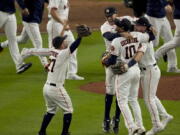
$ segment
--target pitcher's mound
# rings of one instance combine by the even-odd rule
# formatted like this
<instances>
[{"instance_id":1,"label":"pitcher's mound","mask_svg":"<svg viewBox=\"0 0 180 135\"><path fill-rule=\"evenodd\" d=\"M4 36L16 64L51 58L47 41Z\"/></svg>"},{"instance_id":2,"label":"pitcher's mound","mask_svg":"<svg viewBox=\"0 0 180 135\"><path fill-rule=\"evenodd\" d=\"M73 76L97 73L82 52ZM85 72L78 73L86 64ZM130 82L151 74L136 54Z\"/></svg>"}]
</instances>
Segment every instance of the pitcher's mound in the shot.
<instances>
[{"instance_id":1,"label":"pitcher's mound","mask_svg":"<svg viewBox=\"0 0 180 135\"><path fill-rule=\"evenodd\" d=\"M169 100L180 100L180 76L167 76L165 77L161 77L160 82L158 88L157 95L160 99ZM84 85L79 88L82 90L84 90L97 93L104 94L105 92L105 83L103 82L94 82L92 83L91 83ZM142 90L140 89L139 97L142 98Z\"/></svg>"}]
</instances>

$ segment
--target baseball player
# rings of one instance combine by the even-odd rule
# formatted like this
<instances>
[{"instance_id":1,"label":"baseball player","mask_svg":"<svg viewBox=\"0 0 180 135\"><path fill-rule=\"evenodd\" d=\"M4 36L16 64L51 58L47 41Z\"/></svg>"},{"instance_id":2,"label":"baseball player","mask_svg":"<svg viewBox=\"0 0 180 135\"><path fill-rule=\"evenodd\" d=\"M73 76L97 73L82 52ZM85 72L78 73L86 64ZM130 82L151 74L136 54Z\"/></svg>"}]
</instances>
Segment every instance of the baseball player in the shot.
<instances>
[{"instance_id":1,"label":"baseball player","mask_svg":"<svg viewBox=\"0 0 180 135\"><path fill-rule=\"evenodd\" d=\"M176 26L175 33L175 34L172 40L166 43L157 50L155 54L157 60L163 55L170 50L179 46L180 46L180 1L176 0L173 0L175 10L174 8L174 21Z\"/></svg>"},{"instance_id":2,"label":"baseball player","mask_svg":"<svg viewBox=\"0 0 180 135\"><path fill-rule=\"evenodd\" d=\"M69 1L67 0L51 0L49 3L49 11L51 16L52 16L50 20L48 22L47 26L48 36L49 46L51 49L52 45L52 39L60 34L63 28L63 26L67 24L68 23L69 7ZM77 51L75 51L71 56L69 66L68 68L67 79L78 80L84 80L84 78L77 75L77 57L76 55ZM70 46L74 41L74 37L70 29L69 25L67 25L65 33L68 37L66 39L66 43L67 41Z\"/></svg>"},{"instance_id":3,"label":"baseball player","mask_svg":"<svg viewBox=\"0 0 180 135\"><path fill-rule=\"evenodd\" d=\"M169 121L170 122L173 118L173 116L169 115L165 109L156 95L158 85L160 77L160 70L156 63L156 61L154 55L154 51L153 44L151 41L150 43L146 43L147 48L142 58L139 62L139 66L141 70L141 84L143 92L144 100L147 107L150 113L151 118L153 126L154 127L145 134L148 135L153 135L163 130ZM142 17L136 21L135 29L136 31L144 33L151 25L147 19L148 18ZM160 120L160 115L162 119L162 121L160 121Z\"/></svg>"},{"instance_id":4,"label":"baseball player","mask_svg":"<svg viewBox=\"0 0 180 135\"><path fill-rule=\"evenodd\" d=\"M140 44L142 42L146 42L150 39L148 35L149 34L142 34L138 32L131 32L131 35L134 37L129 39L122 37L116 38L112 41L111 48L111 57L107 60L104 62L106 66L109 66L115 64L117 59L120 59L128 63L129 68L127 72L121 75L116 74L115 81L115 85L116 95L118 102L118 104L123 115L126 127L127 127L129 134L129 135L133 135L138 132L141 135L145 133L145 129L143 125L140 106L139 105L137 100L138 96L138 92L140 76L140 71L136 61L141 58L147 47ZM131 26L131 25L130 21L126 19L122 19L121 21L114 21L117 26L116 30L120 33L124 31L129 31ZM134 121L130 109L128 105L128 100L132 108L135 120L135 123ZM139 52L138 55L137 60L133 59L134 54L136 53Z\"/></svg>"},{"instance_id":5,"label":"baseball player","mask_svg":"<svg viewBox=\"0 0 180 135\"><path fill-rule=\"evenodd\" d=\"M72 105L71 100L64 87L64 83L66 75L67 67L69 62L69 58L80 44L81 40L83 36L78 33L78 38L69 46L65 40L67 38L67 34L66 36L58 36L54 38L52 44L55 49L51 49L50 54L50 61L51 61L48 67L49 72L48 73L47 80L44 86L43 91L44 96L46 103L47 108L47 112L44 117L42 123L39 133L39 135L46 135L46 129L55 113L57 108L58 107L62 109L64 114L63 123L63 129L61 133L61 135L70 135L69 130L70 125L72 117L73 109ZM47 55L46 52L45 55ZM43 54L38 54L41 55Z\"/></svg>"},{"instance_id":6,"label":"baseball player","mask_svg":"<svg viewBox=\"0 0 180 135\"><path fill-rule=\"evenodd\" d=\"M28 69L32 64L30 63L26 63L28 64L23 63L23 61L19 52L19 49L17 43L16 37L17 25L16 18L14 12L15 14L15 1L13 0L1 0L0 5L0 28L4 28L6 36L9 41L9 48L11 56L16 66L17 74L22 73ZM17 0L18 3L22 9L22 13L25 15L28 15L29 13L29 12L24 3L23 0ZM0 44L0 51L4 50L3 49Z\"/></svg>"},{"instance_id":7,"label":"baseball player","mask_svg":"<svg viewBox=\"0 0 180 135\"><path fill-rule=\"evenodd\" d=\"M103 130L105 132L110 132L110 112L113 99L114 94L115 96L115 91L114 86L115 76L112 71L110 67L109 67L105 68L106 77L105 80L106 91L105 100L105 111L104 115ZM117 16L117 10L113 7L106 7L104 11L106 19L106 22L102 25L101 26L101 33L104 39L106 48L106 52L110 52L110 46L113 39L120 36L115 30L116 29L116 25L114 23L114 18L118 17ZM115 115L112 120L113 126L113 130L115 134L118 134L119 128L120 110L117 103L117 99L116 101L116 108Z\"/></svg>"},{"instance_id":8,"label":"baseball player","mask_svg":"<svg viewBox=\"0 0 180 135\"><path fill-rule=\"evenodd\" d=\"M166 17L166 12L168 12L172 10L170 6L167 2L166 0L147 0L147 5L146 16L152 25L153 25L157 32L156 38L153 43L155 48L156 47L159 45L159 40L160 36L162 36L165 42L165 43L171 40L172 40L173 37L170 25ZM167 53L168 63L168 67L167 71L170 72L180 72L180 71L177 67L177 59L175 49L173 49L168 52Z\"/></svg>"},{"instance_id":9,"label":"baseball player","mask_svg":"<svg viewBox=\"0 0 180 135\"><path fill-rule=\"evenodd\" d=\"M20 33L22 34L17 37L17 42L20 43L26 43L29 38L30 38L32 42L34 47L37 48L42 48L42 39L39 28L39 24L41 23L43 14L44 7L44 3L48 3L48 0L34 0L36 1L25 0L25 5L29 11L29 15L22 15L23 25L24 26L22 32ZM41 62L44 67L48 64L47 59L46 57L39 57ZM8 46L8 41L4 41L6 42L1 43L1 47L5 48L6 47Z\"/></svg>"}]
</instances>

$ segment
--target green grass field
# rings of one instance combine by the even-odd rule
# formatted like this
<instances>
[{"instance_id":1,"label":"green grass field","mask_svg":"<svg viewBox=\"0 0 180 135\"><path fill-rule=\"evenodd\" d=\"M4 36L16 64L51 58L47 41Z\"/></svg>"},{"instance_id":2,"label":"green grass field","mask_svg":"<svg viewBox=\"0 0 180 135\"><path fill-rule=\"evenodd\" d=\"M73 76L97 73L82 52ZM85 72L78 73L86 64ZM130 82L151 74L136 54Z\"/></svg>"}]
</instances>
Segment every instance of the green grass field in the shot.
<instances>
[{"instance_id":1,"label":"green grass field","mask_svg":"<svg viewBox=\"0 0 180 135\"><path fill-rule=\"evenodd\" d=\"M37 57L32 57L25 60L30 63L30 60L33 64L32 68L26 72L20 75L15 74L15 68L10 56L8 49L5 49L0 55L1 64L0 65L0 135L36 135L41 123L42 117L46 109L42 94L42 88L46 80L47 73L45 73ZM66 81L65 86L72 100L74 108L74 113L72 123L70 130L72 133L72 135L103 135L102 129L101 127L103 118L104 108L104 96L99 94L82 91L79 88L79 86L92 82L103 81L105 76L104 75L104 70L100 63L100 57L104 49L104 45L103 40L99 32L94 32L92 36L88 38L84 39L78 51L79 69L79 74L85 77L85 81ZM158 135L180 135L180 116L179 118L180 111L178 107L180 103L179 101L166 101L162 101L164 105L167 109L169 113L173 115L175 119L168 126L166 130ZM62 127L62 114L60 110L52 121L47 131L48 135L59 135ZM150 119L149 114L146 109L144 103L142 99L139 99L141 105L145 128L150 129L151 127L151 123ZM127 131L124 125L123 118L121 116L120 131L119 135L127 135ZM160 68L162 69L162 73L168 75L176 75L172 74L166 73L166 64L160 61ZM27 44L20 45L19 44L20 48L25 47L33 47L29 41ZM44 45L47 46L47 35L43 33ZM3 35L0 35L0 41L3 41L5 39ZM180 54L179 48L177 53ZM178 54L178 59L180 57Z\"/></svg>"}]
</instances>

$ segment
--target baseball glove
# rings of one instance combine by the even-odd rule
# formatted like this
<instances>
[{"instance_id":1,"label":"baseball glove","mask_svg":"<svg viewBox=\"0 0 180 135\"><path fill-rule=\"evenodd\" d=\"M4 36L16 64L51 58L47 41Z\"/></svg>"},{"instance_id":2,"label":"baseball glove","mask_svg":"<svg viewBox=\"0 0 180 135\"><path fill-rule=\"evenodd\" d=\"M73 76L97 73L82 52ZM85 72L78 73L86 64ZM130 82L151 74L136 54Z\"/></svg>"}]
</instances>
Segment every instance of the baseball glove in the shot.
<instances>
[{"instance_id":1,"label":"baseball glove","mask_svg":"<svg viewBox=\"0 0 180 135\"><path fill-rule=\"evenodd\" d=\"M121 60L118 60L115 65L112 65L111 68L114 74L122 74L127 72L128 71L128 67L127 63Z\"/></svg>"},{"instance_id":2,"label":"baseball glove","mask_svg":"<svg viewBox=\"0 0 180 135\"><path fill-rule=\"evenodd\" d=\"M85 25L78 25L77 27L76 25L76 30L79 37L85 37L91 35L91 31L89 27Z\"/></svg>"},{"instance_id":3,"label":"baseball glove","mask_svg":"<svg viewBox=\"0 0 180 135\"><path fill-rule=\"evenodd\" d=\"M101 61L102 65L107 67L106 62L110 57L111 56L110 52L104 52L102 55Z\"/></svg>"}]
</instances>

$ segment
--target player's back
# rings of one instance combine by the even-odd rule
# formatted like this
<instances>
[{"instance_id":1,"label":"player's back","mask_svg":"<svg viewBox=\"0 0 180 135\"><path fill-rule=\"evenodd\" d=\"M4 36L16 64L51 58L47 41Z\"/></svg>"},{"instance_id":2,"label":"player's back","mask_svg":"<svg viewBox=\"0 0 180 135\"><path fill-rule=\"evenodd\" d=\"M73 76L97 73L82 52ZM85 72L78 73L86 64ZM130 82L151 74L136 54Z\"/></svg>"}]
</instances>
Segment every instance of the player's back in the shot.
<instances>
[{"instance_id":1,"label":"player's back","mask_svg":"<svg viewBox=\"0 0 180 135\"><path fill-rule=\"evenodd\" d=\"M116 55L122 60L128 63L133 57L136 53L138 51L142 51L144 52L146 48L143 46L142 45L139 41L140 40L140 36L143 35L139 32L131 32L130 34L134 37L131 39L129 39L122 37L114 39L112 43L112 46L116 48L111 48L113 49L112 50L114 49L115 51L114 55L115 54Z\"/></svg>"},{"instance_id":2,"label":"player's back","mask_svg":"<svg viewBox=\"0 0 180 135\"><path fill-rule=\"evenodd\" d=\"M68 60L70 53L69 48L67 49L62 50L58 50L54 49L52 52L52 56L51 54L50 59L51 60L50 64L48 68L49 70L47 80L48 83L55 83L57 85L63 85L64 83L64 82L66 75L67 68L68 64Z\"/></svg>"}]
</instances>

